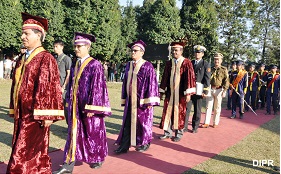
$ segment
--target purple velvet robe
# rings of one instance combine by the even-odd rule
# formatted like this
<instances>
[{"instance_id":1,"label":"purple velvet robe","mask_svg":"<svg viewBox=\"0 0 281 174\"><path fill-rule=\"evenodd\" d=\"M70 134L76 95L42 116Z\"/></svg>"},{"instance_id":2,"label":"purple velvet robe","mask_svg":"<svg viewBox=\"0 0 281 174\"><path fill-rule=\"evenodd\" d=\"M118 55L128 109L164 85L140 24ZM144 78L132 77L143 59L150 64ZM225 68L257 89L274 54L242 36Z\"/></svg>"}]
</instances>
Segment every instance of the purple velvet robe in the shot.
<instances>
[{"instance_id":1,"label":"purple velvet robe","mask_svg":"<svg viewBox=\"0 0 281 174\"><path fill-rule=\"evenodd\" d=\"M149 62L141 58L134 68L133 62L128 62L126 66L125 75L122 88L122 94L121 98L122 102L121 105L126 107L124 109L123 122L122 127L120 131L119 136L116 142L117 144L121 143L124 127L125 122L127 115L131 116L131 142L130 140L132 146L140 145L144 145L150 143L152 136L153 112L153 107L149 108L147 106L156 106L160 104L160 101L158 89L158 84L155 71L153 65ZM132 113L127 113L129 109ZM130 109L128 107L132 107ZM131 103L128 102L131 101Z\"/></svg>"},{"instance_id":2,"label":"purple velvet robe","mask_svg":"<svg viewBox=\"0 0 281 174\"><path fill-rule=\"evenodd\" d=\"M78 68L78 61L71 69L69 87L66 98L67 99L68 115L68 136L64 151L64 162L68 163L74 161L82 161L88 163L95 163L104 161L104 160L108 153L108 149L106 137L106 131L104 117L111 115L111 111L105 79L104 80L103 68L99 61L89 57L82 64L80 68ZM87 117L87 113L94 113L93 117Z\"/></svg>"},{"instance_id":3,"label":"purple velvet robe","mask_svg":"<svg viewBox=\"0 0 281 174\"><path fill-rule=\"evenodd\" d=\"M45 174L51 174L51 161L48 152L50 127L40 127L42 120L53 120L55 121L64 119L64 115L62 101L62 94L59 79L59 70L56 61L53 56L42 47L37 47L26 60L25 55L19 58L16 64L11 91L10 112L10 116L14 118L14 130L12 144L12 152L7 169L7 173L12 174L22 173Z\"/></svg>"}]
</instances>

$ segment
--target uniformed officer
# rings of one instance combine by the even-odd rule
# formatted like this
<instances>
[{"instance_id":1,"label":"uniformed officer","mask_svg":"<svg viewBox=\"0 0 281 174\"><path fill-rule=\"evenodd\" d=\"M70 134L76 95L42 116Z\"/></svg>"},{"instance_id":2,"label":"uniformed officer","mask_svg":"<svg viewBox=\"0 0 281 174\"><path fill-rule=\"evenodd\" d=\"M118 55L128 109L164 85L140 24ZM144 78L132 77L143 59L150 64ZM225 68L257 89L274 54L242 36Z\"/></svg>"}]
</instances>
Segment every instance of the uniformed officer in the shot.
<instances>
[{"instance_id":1,"label":"uniformed officer","mask_svg":"<svg viewBox=\"0 0 281 174\"><path fill-rule=\"evenodd\" d=\"M189 129L187 129L189 117L189 113L191 109L192 103L194 107L194 113L192 119L192 131L193 133L197 133L200 122L201 116L202 103L202 99L205 98L209 91L210 81L211 71L210 64L206 61L202 59L206 50L207 49L203 46L199 45L195 45L194 48L194 54L195 60L192 60L193 68L195 73L196 79L196 94L192 95L191 97L191 101L187 103L187 113L185 121L184 131L186 132Z\"/></svg>"},{"instance_id":2,"label":"uniformed officer","mask_svg":"<svg viewBox=\"0 0 281 174\"><path fill-rule=\"evenodd\" d=\"M227 110L231 110L231 106L232 100L231 101L230 90L231 90L230 87L227 91ZM231 69L228 73L229 77L230 80L233 75L233 71L234 72L237 70L236 61L233 61L231 65L232 67L232 71Z\"/></svg>"},{"instance_id":3,"label":"uniformed officer","mask_svg":"<svg viewBox=\"0 0 281 174\"><path fill-rule=\"evenodd\" d=\"M214 56L214 62L215 66L211 68L211 73L212 73L210 81L211 87L211 93L210 97L207 97L207 108L205 121L204 125L201 126L204 128L208 128L210 124L210 121L212 112L213 104L214 106L214 113L213 128L217 127L219 123L220 119L221 107L222 98L226 96L227 89L229 88L229 77L228 72L226 67L222 66L221 65L223 59L223 55L220 53L216 53Z\"/></svg>"},{"instance_id":4,"label":"uniformed officer","mask_svg":"<svg viewBox=\"0 0 281 174\"><path fill-rule=\"evenodd\" d=\"M243 119L244 113L244 102L243 100L245 95L247 91L248 81L248 75L247 71L243 70L243 65L244 65L243 61L237 61L237 71L234 72L233 75L230 80L230 85L231 89L230 93L232 100L232 116L229 118L236 118L236 106L240 107L239 108L240 119Z\"/></svg>"},{"instance_id":5,"label":"uniformed officer","mask_svg":"<svg viewBox=\"0 0 281 174\"><path fill-rule=\"evenodd\" d=\"M248 86L246 96L246 101L249 105L251 100L251 106L253 110L256 110L256 98L258 89L260 85L259 75L257 71L255 71L255 64L251 64L249 65L248 80ZM247 111L249 110L248 106L245 106L245 111Z\"/></svg>"},{"instance_id":6,"label":"uniformed officer","mask_svg":"<svg viewBox=\"0 0 281 174\"><path fill-rule=\"evenodd\" d=\"M278 107L278 99L280 87L280 76L277 72L277 67L278 66L274 65L271 67L271 71L268 75L266 79L267 84L266 95L266 105L267 103L266 111L267 109L266 115L270 115L271 113L271 102L273 106L274 115L277 115Z\"/></svg>"},{"instance_id":7,"label":"uniformed officer","mask_svg":"<svg viewBox=\"0 0 281 174\"><path fill-rule=\"evenodd\" d=\"M266 80L268 72L269 71L265 70L265 64L262 63L260 66L260 70L258 71L260 80L260 87L258 93L260 93L256 96L258 96L257 108L256 106L257 110L260 106L260 109L264 109L265 105L266 89Z\"/></svg>"}]
</instances>

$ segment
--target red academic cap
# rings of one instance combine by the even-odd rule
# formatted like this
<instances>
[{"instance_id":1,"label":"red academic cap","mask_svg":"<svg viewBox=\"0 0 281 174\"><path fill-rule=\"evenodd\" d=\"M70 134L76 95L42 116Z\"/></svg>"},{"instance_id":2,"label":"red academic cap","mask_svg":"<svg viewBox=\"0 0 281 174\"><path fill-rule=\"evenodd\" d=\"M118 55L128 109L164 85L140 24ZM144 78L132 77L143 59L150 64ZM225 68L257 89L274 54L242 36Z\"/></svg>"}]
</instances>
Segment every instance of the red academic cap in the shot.
<instances>
[{"instance_id":1,"label":"red academic cap","mask_svg":"<svg viewBox=\"0 0 281 174\"><path fill-rule=\"evenodd\" d=\"M89 44L89 45L93 42L95 42L95 36L90 34L81 33L79 32L75 32L74 41L74 45L78 45Z\"/></svg>"},{"instance_id":2,"label":"red academic cap","mask_svg":"<svg viewBox=\"0 0 281 174\"><path fill-rule=\"evenodd\" d=\"M127 47L131 48L130 49L136 46L140 47L144 52L145 50L146 44L141 40L137 40L139 41L136 41L127 45Z\"/></svg>"},{"instance_id":3,"label":"red academic cap","mask_svg":"<svg viewBox=\"0 0 281 174\"><path fill-rule=\"evenodd\" d=\"M171 42L170 46L173 47L178 47L182 48L185 47L186 43L182 42Z\"/></svg>"},{"instance_id":4,"label":"red academic cap","mask_svg":"<svg viewBox=\"0 0 281 174\"><path fill-rule=\"evenodd\" d=\"M48 31L48 20L44 18L36 16L31 15L27 13L22 12L21 14L22 14L23 25L22 29L36 29L40 31L45 35L45 31Z\"/></svg>"}]
</instances>

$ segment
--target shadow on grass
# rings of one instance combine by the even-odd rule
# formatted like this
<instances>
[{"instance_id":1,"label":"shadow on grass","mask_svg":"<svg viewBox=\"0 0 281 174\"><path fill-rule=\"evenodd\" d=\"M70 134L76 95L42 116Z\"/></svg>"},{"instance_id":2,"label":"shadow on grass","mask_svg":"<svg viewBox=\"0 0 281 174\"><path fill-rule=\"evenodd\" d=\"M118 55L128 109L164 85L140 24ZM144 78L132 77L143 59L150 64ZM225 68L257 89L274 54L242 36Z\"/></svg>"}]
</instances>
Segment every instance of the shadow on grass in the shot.
<instances>
[{"instance_id":1,"label":"shadow on grass","mask_svg":"<svg viewBox=\"0 0 281 174\"><path fill-rule=\"evenodd\" d=\"M106 128L107 133L114 134L119 134L119 132L121 128L122 125L110 122L105 122Z\"/></svg>"},{"instance_id":2,"label":"shadow on grass","mask_svg":"<svg viewBox=\"0 0 281 174\"><path fill-rule=\"evenodd\" d=\"M12 141L12 134L7 133L3 132L0 132L0 138L1 136L0 141L1 143L6 144L6 145L11 147Z\"/></svg>"},{"instance_id":3,"label":"shadow on grass","mask_svg":"<svg viewBox=\"0 0 281 174\"><path fill-rule=\"evenodd\" d=\"M5 120L11 123L15 122L14 121L14 119L8 115L9 109L9 108L1 106L0 107L0 118Z\"/></svg>"},{"instance_id":4,"label":"shadow on grass","mask_svg":"<svg viewBox=\"0 0 281 174\"><path fill-rule=\"evenodd\" d=\"M62 139L66 140L68 132L66 127L60 126L61 125L52 124L50 128L50 130L52 133L53 134L57 136Z\"/></svg>"},{"instance_id":5,"label":"shadow on grass","mask_svg":"<svg viewBox=\"0 0 281 174\"><path fill-rule=\"evenodd\" d=\"M273 167L268 169L260 167L253 166L253 161L247 160L236 158L231 157L227 156L219 155L217 155L212 159L220 161L225 162L236 165L240 167L250 168L252 169L266 173L270 173L272 174L277 171L274 171ZM187 171L182 174L198 174L198 170L194 169L191 169ZM204 173L206 172L201 172Z\"/></svg>"}]
</instances>

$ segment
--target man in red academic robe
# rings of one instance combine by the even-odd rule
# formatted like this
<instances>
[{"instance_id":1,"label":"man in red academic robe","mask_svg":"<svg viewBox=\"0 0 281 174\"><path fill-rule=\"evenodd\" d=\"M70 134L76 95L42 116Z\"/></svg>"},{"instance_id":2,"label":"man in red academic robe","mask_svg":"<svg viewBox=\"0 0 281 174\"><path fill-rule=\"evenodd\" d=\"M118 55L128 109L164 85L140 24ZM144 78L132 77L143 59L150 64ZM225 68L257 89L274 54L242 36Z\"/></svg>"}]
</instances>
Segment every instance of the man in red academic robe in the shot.
<instances>
[{"instance_id":1,"label":"man in red academic robe","mask_svg":"<svg viewBox=\"0 0 281 174\"><path fill-rule=\"evenodd\" d=\"M48 156L49 136L50 126L54 121L64 119L64 114L62 102L62 95L58 67L56 61L53 56L42 47L42 42L45 37L45 33L48 28L48 21L43 18L30 15L26 13L22 13L23 24L21 37L23 44L27 49L27 52L20 57L17 62L13 79L11 91L10 116L14 118L14 131L12 143L12 152L7 169L7 173L12 174L44 174L51 174L51 166L50 157Z\"/></svg>"},{"instance_id":2,"label":"man in red academic robe","mask_svg":"<svg viewBox=\"0 0 281 174\"><path fill-rule=\"evenodd\" d=\"M185 119L186 113L186 102L190 101L191 95L195 93L195 76L192 64L190 60L182 56L183 50L185 44L181 42L171 42L171 51L173 59L166 62L166 64L161 82L159 91L160 93L160 98L165 93L164 107L161 121L160 128L164 129L164 134L158 138L162 139L173 138L172 141L177 142L182 138ZM172 129L176 130L175 131L175 136L172 138L172 133L173 133Z\"/></svg>"}]
</instances>

